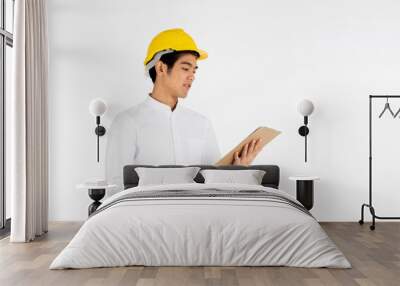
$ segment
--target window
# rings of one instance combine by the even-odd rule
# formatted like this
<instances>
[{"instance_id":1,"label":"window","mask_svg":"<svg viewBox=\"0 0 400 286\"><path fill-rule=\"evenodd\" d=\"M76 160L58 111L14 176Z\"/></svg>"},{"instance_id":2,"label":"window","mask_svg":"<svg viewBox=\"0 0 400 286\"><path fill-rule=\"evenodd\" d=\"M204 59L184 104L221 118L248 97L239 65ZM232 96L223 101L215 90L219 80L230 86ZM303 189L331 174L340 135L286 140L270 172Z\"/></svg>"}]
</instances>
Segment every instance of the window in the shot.
<instances>
[{"instance_id":1,"label":"window","mask_svg":"<svg viewBox=\"0 0 400 286\"><path fill-rule=\"evenodd\" d=\"M10 215L11 217L10 206L10 194L6 193L5 182L5 123L5 113L6 97L11 91L11 77L12 63L13 32L14 12L14 0L0 0L0 64L1 62L0 71L0 237L5 231L9 231Z\"/></svg>"}]
</instances>

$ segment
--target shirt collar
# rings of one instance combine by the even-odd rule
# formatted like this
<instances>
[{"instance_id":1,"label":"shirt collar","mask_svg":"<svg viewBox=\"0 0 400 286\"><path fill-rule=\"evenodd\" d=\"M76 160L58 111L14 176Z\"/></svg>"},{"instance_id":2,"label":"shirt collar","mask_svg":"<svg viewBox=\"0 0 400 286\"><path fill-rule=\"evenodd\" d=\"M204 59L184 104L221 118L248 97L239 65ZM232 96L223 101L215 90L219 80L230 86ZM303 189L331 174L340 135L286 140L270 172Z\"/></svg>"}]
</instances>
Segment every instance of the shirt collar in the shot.
<instances>
[{"instance_id":1,"label":"shirt collar","mask_svg":"<svg viewBox=\"0 0 400 286\"><path fill-rule=\"evenodd\" d=\"M180 106L179 101L178 101L174 111L172 111L170 106L159 101L155 99L149 94L145 101L146 105L147 105L162 112L164 112L168 114L174 113L178 110Z\"/></svg>"}]
</instances>

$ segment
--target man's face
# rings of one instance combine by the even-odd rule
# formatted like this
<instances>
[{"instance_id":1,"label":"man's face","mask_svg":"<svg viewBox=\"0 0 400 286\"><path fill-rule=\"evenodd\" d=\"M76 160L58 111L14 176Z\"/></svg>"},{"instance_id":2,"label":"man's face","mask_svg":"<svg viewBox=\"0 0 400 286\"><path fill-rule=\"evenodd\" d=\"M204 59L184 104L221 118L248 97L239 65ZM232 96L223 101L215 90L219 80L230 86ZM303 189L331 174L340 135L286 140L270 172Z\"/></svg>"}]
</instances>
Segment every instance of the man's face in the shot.
<instances>
[{"instance_id":1,"label":"man's face","mask_svg":"<svg viewBox=\"0 0 400 286\"><path fill-rule=\"evenodd\" d=\"M197 67L197 59L194 55L190 54L184 54L176 61L174 65L169 71L164 78L164 83L174 96L181 98L185 98L186 97L191 86L194 80Z\"/></svg>"}]
</instances>

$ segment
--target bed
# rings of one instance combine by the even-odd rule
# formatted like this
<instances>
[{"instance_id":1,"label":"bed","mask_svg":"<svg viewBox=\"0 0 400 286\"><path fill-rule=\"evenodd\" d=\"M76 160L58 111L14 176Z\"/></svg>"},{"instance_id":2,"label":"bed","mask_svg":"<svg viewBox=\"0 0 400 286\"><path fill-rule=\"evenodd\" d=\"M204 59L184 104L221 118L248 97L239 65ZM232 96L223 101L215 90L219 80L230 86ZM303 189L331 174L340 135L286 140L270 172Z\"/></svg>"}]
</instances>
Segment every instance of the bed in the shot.
<instances>
[{"instance_id":1,"label":"bed","mask_svg":"<svg viewBox=\"0 0 400 286\"><path fill-rule=\"evenodd\" d=\"M124 167L124 190L106 199L96 212L86 221L75 236L50 265L50 269L109 267L136 265L153 266L276 266L350 268L350 263L324 231L316 220L296 199L279 189L279 167L274 165L236 166L199 166L202 170L213 169L252 169L265 171L260 185L252 185L229 183L204 183L204 179L200 173L195 177L195 183L173 184L142 186L138 185L139 177L134 168L140 167L155 168L163 167L176 168L182 166L154 166L130 165Z\"/></svg>"}]
</instances>

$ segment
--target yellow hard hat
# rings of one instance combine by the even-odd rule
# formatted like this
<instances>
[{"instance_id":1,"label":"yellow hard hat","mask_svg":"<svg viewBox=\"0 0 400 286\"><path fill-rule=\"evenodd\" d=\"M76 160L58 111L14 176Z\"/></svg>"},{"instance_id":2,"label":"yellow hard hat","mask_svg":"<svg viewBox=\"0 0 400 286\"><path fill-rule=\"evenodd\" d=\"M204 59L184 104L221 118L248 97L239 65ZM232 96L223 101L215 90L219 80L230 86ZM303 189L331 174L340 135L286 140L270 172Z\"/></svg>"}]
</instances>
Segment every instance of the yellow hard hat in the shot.
<instances>
[{"instance_id":1,"label":"yellow hard hat","mask_svg":"<svg viewBox=\"0 0 400 286\"><path fill-rule=\"evenodd\" d=\"M164 51L196 51L199 55L198 61L199 60L207 59L208 55L205 51L198 49L196 44L190 35L186 33L183 29L178 28L176 29L171 29L163 31L156 35L152 40L149 46L147 51L147 55L144 61L145 66L153 59L156 54L163 51L166 53L168 53Z\"/></svg>"}]
</instances>

